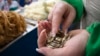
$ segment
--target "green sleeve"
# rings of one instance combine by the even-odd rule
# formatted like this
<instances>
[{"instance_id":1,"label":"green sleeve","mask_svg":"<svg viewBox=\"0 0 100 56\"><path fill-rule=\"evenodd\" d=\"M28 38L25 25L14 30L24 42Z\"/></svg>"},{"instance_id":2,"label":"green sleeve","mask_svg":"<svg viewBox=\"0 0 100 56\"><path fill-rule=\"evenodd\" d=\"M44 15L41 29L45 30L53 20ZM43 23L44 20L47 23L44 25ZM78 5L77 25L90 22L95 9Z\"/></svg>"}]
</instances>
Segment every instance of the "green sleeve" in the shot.
<instances>
[{"instance_id":1,"label":"green sleeve","mask_svg":"<svg viewBox=\"0 0 100 56\"><path fill-rule=\"evenodd\" d=\"M63 1L67 2L73 6L76 10L76 17L74 21L75 22L79 22L83 14L83 8L84 10L83 5L83 4L82 0L65 0Z\"/></svg>"},{"instance_id":2,"label":"green sleeve","mask_svg":"<svg viewBox=\"0 0 100 56\"><path fill-rule=\"evenodd\" d=\"M86 52L85 56L100 56L100 23L96 22L94 23L88 27L87 28L86 30L90 33L90 36L86 46Z\"/></svg>"}]
</instances>

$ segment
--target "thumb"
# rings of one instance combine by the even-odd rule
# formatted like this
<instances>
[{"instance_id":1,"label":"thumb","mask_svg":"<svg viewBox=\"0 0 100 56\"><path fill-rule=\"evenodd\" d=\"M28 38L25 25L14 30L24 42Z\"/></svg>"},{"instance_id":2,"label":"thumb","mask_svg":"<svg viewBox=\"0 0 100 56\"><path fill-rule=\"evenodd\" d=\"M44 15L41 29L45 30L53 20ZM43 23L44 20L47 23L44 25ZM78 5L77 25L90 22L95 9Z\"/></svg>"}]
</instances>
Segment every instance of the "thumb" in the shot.
<instances>
[{"instance_id":1,"label":"thumb","mask_svg":"<svg viewBox=\"0 0 100 56\"><path fill-rule=\"evenodd\" d=\"M36 51L46 56L48 56L50 53L52 49L47 47L41 47L43 48L38 48L40 49L36 48Z\"/></svg>"}]
</instances>

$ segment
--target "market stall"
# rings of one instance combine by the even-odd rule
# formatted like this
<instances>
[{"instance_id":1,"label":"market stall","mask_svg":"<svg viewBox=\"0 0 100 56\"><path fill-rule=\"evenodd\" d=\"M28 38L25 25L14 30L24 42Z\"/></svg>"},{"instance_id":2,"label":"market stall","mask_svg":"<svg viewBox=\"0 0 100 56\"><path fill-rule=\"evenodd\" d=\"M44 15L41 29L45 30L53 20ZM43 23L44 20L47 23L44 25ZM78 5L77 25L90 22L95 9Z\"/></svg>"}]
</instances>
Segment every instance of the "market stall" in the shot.
<instances>
[{"instance_id":1,"label":"market stall","mask_svg":"<svg viewBox=\"0 0 100 56\"><path fill-rule=\"evenodd\" d=\"M26 23L26 30L22 33L24 34L22 34L16 38L15 38L8 43L0 49L0 56L43 56L41 54L37 53L35 49L38 48L37 45L37 37L38 39L37 34L37 29L38 23L36 23L40 20L46 20L49 12L50 12L53 6L56 2L55 0L50 0L52 1L46 0L48 1L43 1L33 2L29 5L24 5L26 6L18 9L19 10L14 11L14 13L17 12L15 13L19 13L13 17L16 17L19 15L21 15L24 19ZM12 17L11 15L9 16L7 14L8 19L10 17ZM12 19L16 19L14 18L11 18L8 20ZM13 22L12 20L10 23ZM17 31L18 30L14 31L17 32ZM0 46L1 48L1 44Z\"/></svg>"}]
</instances>

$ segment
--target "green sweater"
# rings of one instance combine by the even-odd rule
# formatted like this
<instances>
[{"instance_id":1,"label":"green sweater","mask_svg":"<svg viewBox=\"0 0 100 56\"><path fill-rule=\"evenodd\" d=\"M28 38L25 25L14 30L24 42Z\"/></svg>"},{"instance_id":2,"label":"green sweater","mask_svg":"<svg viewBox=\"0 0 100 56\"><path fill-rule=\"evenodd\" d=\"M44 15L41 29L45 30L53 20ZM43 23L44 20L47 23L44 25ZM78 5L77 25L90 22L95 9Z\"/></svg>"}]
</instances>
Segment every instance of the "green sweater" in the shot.
<instances>
[{"instance_id":1,"label":"green sweater","mask_svg":"<svg viewBox=\"0 0 100 56\"><path fill-rule=\"evenodd\" d=\"M94 23L88 27L87 26L87 30L90 34L90 35L86 48L86 52L85 56L100 56L100 23L96 22Z\"/></svg>"},{"instance_id":2,"label":"green sweater","mask_svg":"<svg viewBox=\"0 0 100 56\"><path fill-rule=\"evenodd\" d=\"M74 21L75 22L79 22L83 14L84 9L82 0L63 0L63 1L67 2L73 6L75 8L76 12L76 17Z\"/></svg>"},{"instance_id":3,"label":"green sweater","mask_svg":"<svg viewBox=\"0 0 100 56\"><path fill-rule=\"evenodd\" d=\"M99 52L100 54L100 23L98 22L96 22L92 24L88 27L87 28L86 30L90 33L90 36L86 46L86 48L85 51L86 49L85 56L100 56ZM74 21L75 22L81 21L80 20L81 18L84 10L82 0L63 0L65 1L72 5L76 10L76 17Z\"/></svg>"}]
</instances>

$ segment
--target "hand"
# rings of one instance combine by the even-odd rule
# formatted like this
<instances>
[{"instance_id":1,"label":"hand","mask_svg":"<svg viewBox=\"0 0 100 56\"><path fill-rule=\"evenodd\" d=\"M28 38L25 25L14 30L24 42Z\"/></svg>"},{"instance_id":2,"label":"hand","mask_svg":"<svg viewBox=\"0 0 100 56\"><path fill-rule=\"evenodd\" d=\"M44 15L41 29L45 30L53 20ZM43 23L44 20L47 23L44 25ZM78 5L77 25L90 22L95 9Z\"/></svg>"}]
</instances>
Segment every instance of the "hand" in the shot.
<instances>
[{"instance_id":1,"label":"hand","mask_svg":"<svg viewBox=\"0 0 100 56\"><path fill-rule=\"evenodd\" d=\"M60 27L61 23L62 25L62 27L61 27L64 32L65 32L66 34L67 30L72 23L75 18L76 14L75 10L71 5L66 2L67 3L63 2L60 2L56 3L54 7L50 13L49 12L48 20L51 22L52 26L52 30L51 31L53 36L55 36L55 35Z\"/></svg>"},{"instance_id":2,"label":"hand","mask_svg":"<svg viewBox=\"0 0 100 56\"><path fill-rule=\"evenodd\" d=\"M50 33L51 27L51 23L50 23L47 21L41 21L39 22L38 31L38 37L39 35L38 42L38 46L39 48L35 50L38 51L40 53L44 54L46 56L82 56L84 53L85 46L88 38L89 36L88 32L85 30L76 30L69 32L72 36L73 34L73 36L70 40L66 41L66 42L64 46L65 47L53 49L45 46L47 38L47 34Z\"/></svg>"}]
</instances>

